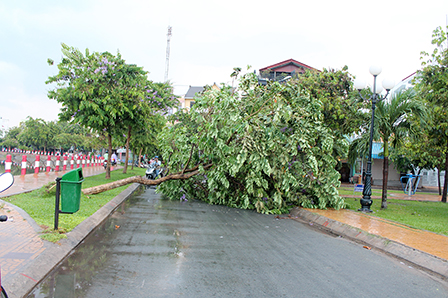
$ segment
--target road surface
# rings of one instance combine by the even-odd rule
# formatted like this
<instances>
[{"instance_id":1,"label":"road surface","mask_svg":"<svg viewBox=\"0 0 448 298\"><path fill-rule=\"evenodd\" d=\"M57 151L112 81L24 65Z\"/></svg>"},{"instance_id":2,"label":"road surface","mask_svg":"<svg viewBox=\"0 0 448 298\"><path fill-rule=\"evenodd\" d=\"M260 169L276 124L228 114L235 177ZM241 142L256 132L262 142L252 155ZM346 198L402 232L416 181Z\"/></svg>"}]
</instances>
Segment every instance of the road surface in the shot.
<instances>
[{"instance_id":1,"label":"road surface","mask_svg":"<svg viewBox=\"0 0 448 298\"><path fill-rule=\"evenodd\" d=\"M295 220L260 214L250 211L211 205L196 201L163 200L151 188L146 192L128 200L109 220L86 240L68 260L29 297L251 297L448 297L448 291L445 283L381 253L363 248L360 244L319 232L310 225Z\"/></svg>"}]
</instances>

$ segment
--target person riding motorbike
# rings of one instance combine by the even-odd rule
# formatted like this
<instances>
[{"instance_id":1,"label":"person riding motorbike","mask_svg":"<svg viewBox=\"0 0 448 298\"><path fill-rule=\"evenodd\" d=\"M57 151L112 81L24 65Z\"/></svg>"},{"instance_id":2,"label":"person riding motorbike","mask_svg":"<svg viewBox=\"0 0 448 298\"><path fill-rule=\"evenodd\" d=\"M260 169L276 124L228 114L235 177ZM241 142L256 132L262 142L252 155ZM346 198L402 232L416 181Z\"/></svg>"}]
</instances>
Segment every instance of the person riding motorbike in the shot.
<instances>
[{"instance_id":1,"label":"person riding motorbike","mask_svg":"<svg viewBox=\"0 0 448 298\"><path fill-rule=\"evenodd\" d=\"M159 169L161 165L161 160L160 162L157 155L156 157L155 155L154 160L153 162L155 163L156 171L156 178L159 174Z\"/></svg>"},{"instance_id":2,"label":"person riding motorbike","mask_svg":"<svg viewBox=\"0 0 448 298\"><path fill-rule=\"evenodd\" d=\"M161 167L161 161L158 160L158 156L157 156L150 160L150 161L148 165L147 166L146 174L146 178L154 180L155 178L156 180L158 176L163 173L163 169L159 168Z\"/></svg>"},{"instance_id":3,"label":"person riding motorbike","mask_svg":"<svg viewBox=\"0 0 448 298\"><path fill-rule=\"evenodd\" d=\"M111 156L111 163L113 166L115 162L115 164L118 163L118 158L115 152L113 152Z\"/></svg>"}]
</instances>

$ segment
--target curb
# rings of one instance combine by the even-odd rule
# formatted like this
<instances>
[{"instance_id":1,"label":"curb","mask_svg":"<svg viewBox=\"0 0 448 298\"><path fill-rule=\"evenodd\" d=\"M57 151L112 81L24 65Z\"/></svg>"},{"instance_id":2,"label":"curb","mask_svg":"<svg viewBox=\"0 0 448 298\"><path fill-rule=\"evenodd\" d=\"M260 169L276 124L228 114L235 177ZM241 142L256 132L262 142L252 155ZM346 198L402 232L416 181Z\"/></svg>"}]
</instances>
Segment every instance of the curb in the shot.
<instances>
[{"instance_id":1,"label":"curb","mask_svg":"<svg viewBox=\"0 0 448 298\"><path fill-rule=\"evenodd\" d=\"M372 234L354 227L306 210L297 208L293 208L290 213L294 217L319 225L324 229L336 235L345 237L353 241L362 243L412 264L416 267L422 269L438 276L444 280L448 280L448 261L438 257L389 239L385 238L381 236Z\"/></svg>"},{"instance_id":2,"label":"curb","mask_svg":"<svg viewBox=\"0 0 448 298\"><path fill-rule=\"evenodd\" d=\"M16 275L7 285L8 297L13 298L26 297L34 288L42 280L75 249L93 230L105 220L131 195L137 190L140 184L134 183L98 210L92 215L77 226L67 234L67 238L61 240L47 248L43 253L33 261L32 266L28 266L22 273Z\"/></svg>"}]
</instances>

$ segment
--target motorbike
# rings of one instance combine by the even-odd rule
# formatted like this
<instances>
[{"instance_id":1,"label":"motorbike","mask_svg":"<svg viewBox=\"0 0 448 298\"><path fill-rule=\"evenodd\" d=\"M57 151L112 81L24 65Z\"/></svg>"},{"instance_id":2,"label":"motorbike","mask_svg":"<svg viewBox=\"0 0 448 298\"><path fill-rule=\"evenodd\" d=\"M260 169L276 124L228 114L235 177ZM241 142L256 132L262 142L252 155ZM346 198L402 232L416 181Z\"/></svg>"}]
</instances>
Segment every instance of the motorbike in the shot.
<instances>
[{"instance_id":1,"label":"motorbike","mask_svg":"<svg viewBox=\"0 0 448 298\"><path fill-rule=\"evenodd\" d=\"M0 175L0 192L2 192L9 188L9 187L13 185L14 181L14 177L11 173L7 172ZM8 298L8 296L5 290L1 284L1 269L0 271L0 286L1 290L0 295L1 298ZM8 217L5 215L0 215L0 222L4 222L8 220Z\"/></svg>"},{"instance_id":2,"label":"motorbike","mask_svg":"<svg viewBox=\"0 0 448 298\"><path fill-rule=\"evenodd\" d=\"M156 163L151 163L145 167L147 167L145 174L146 178L152 180L154 180L158 177L156 176L164 177L164 173L165 169L162 167L157 166ZM156 172L157 168L159 171L158 175L156 174L157 170Z\"/></svg>"},{"instance_id":3,"label":"motorbike","mask_svg":"<svg viewBox=\"0 0 448 298\"><path fill-rule=\"evenodd\" d=\"M108 168L107 167L107 160L104 160L103 165L104 169ZM117 164L116 161L112 161L111 164L111 166L115 166Z\"/></svg>"}]
</instances>

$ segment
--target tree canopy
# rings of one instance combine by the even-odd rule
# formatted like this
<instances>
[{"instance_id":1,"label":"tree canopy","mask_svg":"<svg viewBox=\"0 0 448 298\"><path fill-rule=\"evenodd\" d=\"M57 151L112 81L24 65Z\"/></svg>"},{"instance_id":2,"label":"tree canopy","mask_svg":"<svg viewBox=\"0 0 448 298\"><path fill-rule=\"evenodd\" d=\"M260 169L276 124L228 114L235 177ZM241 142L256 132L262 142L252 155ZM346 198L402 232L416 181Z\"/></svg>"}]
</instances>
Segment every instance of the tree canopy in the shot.
<instances>
[{"instance_id":1,"label":"tree canopy","mask_svg":"<svg viewBox=\"0 0 448 298\"><path fill-rule=\"evenodd\" d=\"M408 120L412 116L419 119L423 119L426 118L426 110L421 101L416 100L414 90L410 90L403 92L399 92L392 95L389 101L384 100L377 103L375 116L374 139L378 141L382 140L383 154L383 172L382 199L381 208L386 209L387 205L388 172L389 162L390 148L397 148L404 145L404 141L408 135L410 135L415 128L411 126L412 122Z\"/></svg>"},{"instance_id":2,"label":"tree canopy","mask_svg":"<svg viewBox=\"0 0 448 298\"><path fill-rule=\"evenodd\" d=\"M36 150L51 151L60 150L67 151L72 148L83 151L93 151L102 147L98 140L98 136L87 129L77 124L71 124L64 122L48 121L38 118L27 117L25 121L21 122L18 127L13 127L6 131L5 136L1 141L0 145L9 148L16 148L24 150Z\"/></svg>"},{"instance_id":3,"label":"tree canopy","mask_svg":"<svg viewBox=\"0 0 448 298\"><path fill-rule=\"evenodd\" d=\"M144 124L144 119L151 116L155 109L160 112L164 111L167 100L160 100L161 97L153 87L154 84L147 79L147 72L133 64L127 64L119 52L116 56L108 52L95 52L91 53L87 48L84 54L76 48L62 44L63 59L58 65L58 73L47 80L46 84L54 84L54 88L48 92L48 98L57 100L62 106L59 120L77 123L98 133L104 134L108 141L110 153L112 149L112 136L126 134L131 126L137 127ZM110 166L107 167L106 178L110 177ZM48 62L51 66L54 62L49 58ZM172 95L162 99L172 99Z\"/></svg>"},{"instance_id":4,"label":"tree canopy","mask_svg":"<svg viewBox=\"0 0 448 298\"><path fill-rule=\"evenodd\" d=\"M271 213L283 212L292 206L301 206L313 208L343 207L344 202L337 192L340 175L335 169L336 159L332 156L335 139L334 132L324 123L323 104L298 84L292 81L283 83L272 82L265 86L259 86L255 75L250 73L243 76L237 89L223 85L220 91L209 88L195 100L195 104L188 114L184 113L175 119L181 121L170 127L165 128L159 138L164 158L171 172L186 173L198 168L201 173L186 180L169 180L160 185L158 190L171 198L198 198L210 203L257 210L258 212Z\"/></svg>"},{"instance_id":5,"label":"tree canopy","mask_svg":"<svg viewBox=\"0 0 448 298\"><path fill-rule=\"evenodd\" d=\"M443 44L447 41L448 26L445 32L442 27L438 27L433 32L432 38L432 43L435 47L432 53L421 52L422 69L417 72L416 81L416 87L419 92L421 97L427 101L431 116L429 120L429 128L428 132L433 144L442 149L441 154L445 155L445 173L448 173L448 82L448 47ZM442 202L447 202L448 175L445 174L445 178L442 197Z\"/></svg>"}]
</instances>

